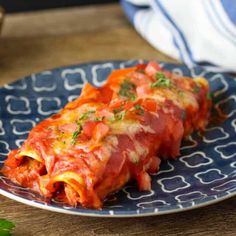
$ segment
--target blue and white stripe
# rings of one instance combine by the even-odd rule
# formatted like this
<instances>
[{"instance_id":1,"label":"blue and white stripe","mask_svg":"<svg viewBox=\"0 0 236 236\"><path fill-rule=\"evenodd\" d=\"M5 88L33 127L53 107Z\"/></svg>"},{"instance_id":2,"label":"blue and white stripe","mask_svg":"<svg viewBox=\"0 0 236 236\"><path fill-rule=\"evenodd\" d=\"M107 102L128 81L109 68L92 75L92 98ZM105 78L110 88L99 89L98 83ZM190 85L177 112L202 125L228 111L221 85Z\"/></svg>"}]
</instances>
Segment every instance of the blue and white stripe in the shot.
<instances>
[{"instance_id":1,"label":"blue and white stripe","mask_svg":"<svg viewBox=\"0 0 236 236\"><path fill-rule=\"evenodd\" d=\"M190 67L199 64L210 70L236 72L236 0L183 0L177 0L173 1L167 0L121 0L122 7L131 22L139 33L154 47L172 57L182 61Z\"/></svg>"}]
</instances>

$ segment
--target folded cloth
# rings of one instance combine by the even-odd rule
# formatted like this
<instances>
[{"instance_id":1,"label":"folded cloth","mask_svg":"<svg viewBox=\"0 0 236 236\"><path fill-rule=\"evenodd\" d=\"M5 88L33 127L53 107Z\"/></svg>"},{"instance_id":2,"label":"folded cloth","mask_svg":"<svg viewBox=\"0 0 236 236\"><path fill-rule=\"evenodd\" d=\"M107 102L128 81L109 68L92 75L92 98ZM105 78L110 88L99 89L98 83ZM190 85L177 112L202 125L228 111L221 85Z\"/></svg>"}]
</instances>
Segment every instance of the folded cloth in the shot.
<instances>
[{"instance_id":1,"label":"folded cloth","mask_svg":"<svg viewBox=\"0 0 236 236\"><path fill-rule=\"evenodd\" d=\"M236 72L236 0L121 0L122 7L131 22L139 33L151 44L156 48L162 51L172 57L182 61L190 67L197 65L201 65L208 69L215 71L221 71Z\"/></svg>"}]
</instances>

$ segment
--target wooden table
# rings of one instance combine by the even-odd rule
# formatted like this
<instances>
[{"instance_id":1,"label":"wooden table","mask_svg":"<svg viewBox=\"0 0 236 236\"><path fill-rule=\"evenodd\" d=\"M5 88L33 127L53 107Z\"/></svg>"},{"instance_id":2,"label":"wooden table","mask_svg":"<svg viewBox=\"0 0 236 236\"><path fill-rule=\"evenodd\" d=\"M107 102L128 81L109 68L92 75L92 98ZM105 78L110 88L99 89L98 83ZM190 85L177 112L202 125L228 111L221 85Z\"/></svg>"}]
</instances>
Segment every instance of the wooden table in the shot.
<instances>
[{"instance_id":1,"label":"wooden table","mask_svg":"<svg viewBox=\"0 0 236 236\"><path fill-rule=\"evenodd\" d=\"M115 5L95 6L46 11L23 14L7 15L0 41L0 85L17 79L29 74L50 68L90 61L114 59L130 59L134 58L155 59L174 62L174 60L155 50L139 36L127 21L119 6ZM31 235L38 236L45 235L49 236L54 235L170 235L210 235L236 235L236 214L234 207L236 203L236 197L212 206L183 213L161 216L143 218L125 219L92 218L67 215L45 211L21 204L0 196L0 218L8 218L17 224L13 234L26 236Z\"/></svg>"}]
</instances>

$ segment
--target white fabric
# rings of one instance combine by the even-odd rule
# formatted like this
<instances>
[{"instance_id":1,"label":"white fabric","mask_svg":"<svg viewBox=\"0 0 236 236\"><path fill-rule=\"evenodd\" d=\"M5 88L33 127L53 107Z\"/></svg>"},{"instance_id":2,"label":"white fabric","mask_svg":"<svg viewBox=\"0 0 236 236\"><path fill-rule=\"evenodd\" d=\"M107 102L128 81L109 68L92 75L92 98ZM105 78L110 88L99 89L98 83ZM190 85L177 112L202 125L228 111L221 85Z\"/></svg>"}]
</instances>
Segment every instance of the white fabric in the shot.
<instances>
[{"instance_id":1,"label":"white fabric","mask_svg":"<svg viewBox=\"0 0 236 236\"><path fill-rule=\"evenodd\" d=\"M236 72L236 25L229 19L219 0L125 0L135 6L136 10L132 20L137 31L150 43L156 48L162 51L170 56L183 61L190 66L197 64L202 64L206 62L206 67L220 71L232 71ZM129 14L129 6L125 9L126 13Z\"/></svg>"}]
</instances>

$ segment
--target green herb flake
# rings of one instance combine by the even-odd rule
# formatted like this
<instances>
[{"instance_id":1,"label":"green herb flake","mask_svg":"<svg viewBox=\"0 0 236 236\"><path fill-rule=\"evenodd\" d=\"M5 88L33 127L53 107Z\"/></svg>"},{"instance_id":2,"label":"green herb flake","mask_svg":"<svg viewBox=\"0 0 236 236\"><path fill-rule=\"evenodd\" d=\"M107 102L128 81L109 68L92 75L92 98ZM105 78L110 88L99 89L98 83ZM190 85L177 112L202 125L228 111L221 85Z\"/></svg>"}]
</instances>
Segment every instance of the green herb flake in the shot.
<instances>
[{"instance_id":1,"label":"green herb flake","mask_svg":"<svg viewBox=\"0 0 236 236\"><path fill-rule=\"evenodd\" d=\"M142 109L142 106L139 104L137 104L133 107L137 110Z\"/></svg>"},{"instance_id":2,"label":"green herb flake","mask_svg":"<svg viewBox=\"0 0 236 236\"><path fill-rule=\"evenodd\" d=\"M128 98L133 101L136 99L136 95L134 94L134 90L136 86L130 81L126 79L121 83L120 88L119 93L118 93L120 96Z\"/></svg>"},{"instance_id":3,"label":"green herb flake","mask_svg":"<svg viewBox=\"0 0 236 236\"><path fill-rule=\"evenodd\" d=\"M126 114L126 111L121 111L115 114L114 115L114 116L109 119L111 122L119 121L123 120Z\"/></svg>"},{"instance_id":4,"label":"green herb flake","mask_svg":"<svg viewBox=\"0 0 236 236\"><path fill-rule=\"evenodd\" d=\"M131 101L135 101L137 97L135 94L131 93L129 98L130 98Z\"/></svg>"},{"instance_id":5,"label":"green herb flake","mask_svg":"<svg viewBox=\"0 0 236 236\"><path fill-rule=\"evenodd\" d=\"M158 72L157 74L156 72L156 81L151 84L151 87L154 88L162 87L169 88L172 86L171 80L165 77L166 76L162 73Z\"/></svg>"},{"instance_id":6,"label":"green herb flake","mask_svg":"<svg viewBox=\"0 0 236 236\"><path fill-rule=\"evenodd\" d=\"M142 106L140 104L136 104L134 107L135 111L136 109L136 114L141 115L145 114L144 113L144 110Z\"/></svg>"},{"instance_id":7,"label":"green herb flake","mask_svg":"<svg viewBox=\"0 0 236 236\"><path fill-rule=\"evenodd\" d=\"M115 116L117 121L118 119L119 121L124 119L125 115L126 115L126 111L123 111L119 113Z\"/></svg>"},{"instance_id":8,"label":"green herb flake","mask_svg":"<svg viewBox=\"0 0 236 236\"><path fill-rule=\"evenodd\" d=\"M215 95L211 92L208 92L207 94L207 98L208 100L212 100L214 96Z\"/></svg>"},{"instance_id":9,"label":"green herb flake","mask_svg":"<svg viewBox=\"0 0 236 236\"><path fill-rule=\"evenodd\" d=\"M135 88L135 86L130 80L126 79L122 82L121 87L121 89L126 90L130 90Z\"/></svg>"},{"instance_id":10,"label":"green herb flake","mask_svg":"<svg viewBox=\"0 0 236 236\"><path fill-rule=\"evenodd\" d=\"M82 129L82 128L81 124L77 123L78 126L76 131L73 132L72 136L72 140L71 144L74 145L75 145L78 135L81 133Z\"/></svg>"},{"instance_id":11,"label":"green herb flake","mask_svg":"<svg viewBox=\"0 0 236 236\"><path fill-rule=\"evenodd\" d=\"M195 85L193 88L193 92L197 94L200 92L200 86L196 84Z\"/></svg>"},{"instance_id":12,"label":"green herb flake","mask_svg":"<svg viewBox=\"0 0 236 236\"><path fill-rule=\"evenodd\" d=\"M102 117L95 117L95 121L102 121L106 118L104 116Z\"/></svg>"},{"instance_id":13,"label":"green herb flake","mask_svg":"<svg viewBox=\"0 0 236 236\"><path fill-rule=\"evenodd\" d=\"M160 72L157 72L156 75L156 79L160 79L161 78L165 79L166 78L164 74Z\"/></svg>"},{"instance_id":14,"label":"green herb flake","mask_svg":"<svg viewBox=\"0 0 236 236\"><path fill-rule=\"evenodd\" d=\"M115 114L116 114L122 111L123 109L123 107L119 107L121 108L114 109L113 112Z\"/></svg>"},{"instance_id":15,"label":"green herb flake","mask_svg":"<svg viewBox=\"0 0 236 236\"><path fill-rule=\"evenodd\" d=\"M83 120L87 119L91 113L92 114L96 112L92 110L90 111L88 111L82 114L79 118L80 121Z\"/></svg>"},{"instance_id":16,"label":"green herb flake","mask_svg":"<svg viewBox=\"0 0 236 236\"><path fill-rule=\"evenodd\" d=\"M116 120L115 114L114 116L113 115L110 119L109 118L110 122L115 122Z\"/></svg>"},{"instance_id":17,"label":"green herb flake","mask_svg":"<svg viewBox=\"0 0 236 236\"><path fill-rule=\"evenodd\" d=\"M5 219L0 219L0 235L3 236L9 236L11 235L10 231L15 227L15 224Z\"/></svg>"}]
</instances>

